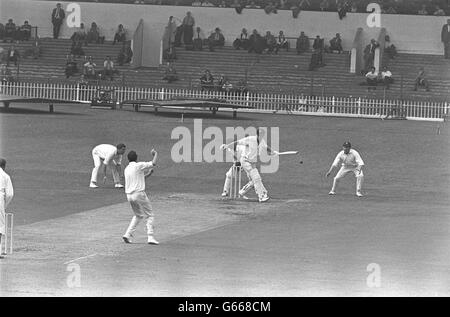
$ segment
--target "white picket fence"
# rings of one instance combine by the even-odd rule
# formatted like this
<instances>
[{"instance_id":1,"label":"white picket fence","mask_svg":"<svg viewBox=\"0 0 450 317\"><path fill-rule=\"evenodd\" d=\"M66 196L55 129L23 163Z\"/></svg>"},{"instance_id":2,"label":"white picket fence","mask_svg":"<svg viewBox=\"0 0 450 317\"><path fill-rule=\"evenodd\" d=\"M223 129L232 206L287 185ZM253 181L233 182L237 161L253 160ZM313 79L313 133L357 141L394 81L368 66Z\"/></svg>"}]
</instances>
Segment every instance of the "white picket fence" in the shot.
<instances>
[{"instance_id":1,"label":"white picket fence","mask_svg":"<svg viewBox=\"0 0 450 317\"><path fill-rule=\"evenodd\" d=\"M89 102L96 97L98 89L107 89L114 90L115 97L119 103L128 100L146 99L151 100L168 100L174 98L217 99L231 103L250 107L250 109L243 109L239 111L316 115L323 116L337 116L375 118L387 115L393 107L400 108L407 119L416 120L426 120L441 121L448 115L450 103L444 102L432 102L389 100L376 100L353 97L331 97L277 94L246 93L244 94L182 89L121 87L105 86L93 86L41 83L13 82L13 83L0 83L0 93L5 95L51 99L70 101Z\"/></svg>"}]
</instances>

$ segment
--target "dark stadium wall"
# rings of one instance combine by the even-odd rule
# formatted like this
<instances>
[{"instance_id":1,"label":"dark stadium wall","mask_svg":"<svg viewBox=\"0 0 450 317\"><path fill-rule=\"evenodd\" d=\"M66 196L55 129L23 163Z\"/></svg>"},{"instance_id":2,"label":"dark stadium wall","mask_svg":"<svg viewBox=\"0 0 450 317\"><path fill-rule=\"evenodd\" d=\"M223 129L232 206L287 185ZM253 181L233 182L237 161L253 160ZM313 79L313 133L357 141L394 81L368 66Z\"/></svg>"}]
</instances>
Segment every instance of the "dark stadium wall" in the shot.
<instances>
[{"instance_id":1,"label":"dark stadium wall","mask_svg":"<svg viewBox=\"0 0 450 317\"><path fill-rule=\"evenodd\" d=\"M160 41L170 14L182 20L187 11L191 11L196 21L196 26L200 26L207 35L217 26L222 29L226 39L226 45L230 45L244 27L250 31L256 29L264 33L268 30L276 34L281 29L288 37L297 37L302 30L310 37L320 35L325 38L327 42L337 33L341 33L344 49L350 50L358 27L363 27L364 39L366 43L372 38L377 38L380 28L369 28L367 22L368 14L356 13L350 13L343 20L339 20L336 12L318 12L302 11L296 20L290 11L281 10L276 14L267 15L264 10L256 9L244 9L242 14L237 14L233 8L220 8L119 4L91 3L80 2L81 12L81 21L88 27L93 20L98 24L108 40L112 39L118 24L122 23L128 31L130 40L141 18L145 21L146 26L151 30L151 36L158 36L158 39L151 39L153 44ZM381 27L385 27L393 43L398 47L400 52L431 54L442 54L443 49L440 40L441 26L445 23L448 17L393 15L381 15ZM2 21L6 22L8 18L12 18L18 23L22 24L24 20L29 20L30 24L38 26L40 37L51 37L52 27L50 20L51 10L55 7L56 1L16 0L1 0L0 17ZM63 24L61 37L69 38L74 30ZM65 9L71 2L61 1Z\"/></svg>"}]
</instances>

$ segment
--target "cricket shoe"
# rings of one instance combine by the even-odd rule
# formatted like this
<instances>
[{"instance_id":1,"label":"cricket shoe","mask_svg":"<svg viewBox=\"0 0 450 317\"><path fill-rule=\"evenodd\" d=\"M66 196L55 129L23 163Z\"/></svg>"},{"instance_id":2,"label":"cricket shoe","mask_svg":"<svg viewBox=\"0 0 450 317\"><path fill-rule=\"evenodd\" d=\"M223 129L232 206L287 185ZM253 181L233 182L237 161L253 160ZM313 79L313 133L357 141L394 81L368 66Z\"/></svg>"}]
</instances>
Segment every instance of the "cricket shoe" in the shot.
<instances>
[{"instance_id":1,"label":"cricket shoe","mask_svg":"<svg viewBox=\"0 0 450 317\"><path fill-rule=\"evenodd\" d=\"M363 195L359 190L357 193L356 191L356 196L361 197L363 197Z\"/></svg>"},{"instance_id":2,"label":"cricket shoe","mask_svg":"<svg viewBox=\"0 0 450 317\"><path fill-rule=\"evenodd\" d=\"M226 198L228 195L229 194L225 191L224 191L221 196L224 198Z\"/></svg>"},{"instance_id":3,"label":"cricket shoe","mask_svg":"<svg viewBox=\"0 0 450 317\"><path fill-rule=\"evenodd\" d=\"M125 185L119 184L115 184L115 188L123 188L124 186Z\"/></svg>"},{"instance_id":4,"label":"cricket shoe","mask_svg":"<svg viewBox=\"0 0 450 317\"><path fill-rule=\"evenodd\" d=\"M98 187L95 183L91 182L89 186L91 188L98 188Z\"/></svg>"},{"instance_id":5,"label":"cricket shoe","mask_svg":"<svg viewBox=\"0 0 450 317\"><path fill-rule=\"evenodd\" d=\"M336 192L332 191L331 192L330 190L329 195L336 195Z\"/></svg>"},{"instance_id":6,"label":"cricket shoe","mask_svg":"<svg viewBox=\"0 0 450 317\"><path fill-rule=\"evenodd\" d=\"M260 197L259 202L265 202L269 200L270 198L267 194L265 195L261 198Z\"/></svg>"},{"instance_id":7,"label":"cricket shoe","mask_svg":"<svg viewBox=\"0 0 450 317\"><path fill-rule=\"evenodd\" d=\"M148 242L146 243L154 245L158 245L160 243L152 236L148 236Z\"/></svg>"},{"instance_id":8,"label":"cricket shoe","mask_svg":"<svg viewBox=\"0 0 450 317\"><path fill-rule=\"evenodd\" d=\"M123 236L122 238L125 243L127 244L131 244L132 242L131 243L131 238L126 236Z\"/></svg>"}]
</instances>

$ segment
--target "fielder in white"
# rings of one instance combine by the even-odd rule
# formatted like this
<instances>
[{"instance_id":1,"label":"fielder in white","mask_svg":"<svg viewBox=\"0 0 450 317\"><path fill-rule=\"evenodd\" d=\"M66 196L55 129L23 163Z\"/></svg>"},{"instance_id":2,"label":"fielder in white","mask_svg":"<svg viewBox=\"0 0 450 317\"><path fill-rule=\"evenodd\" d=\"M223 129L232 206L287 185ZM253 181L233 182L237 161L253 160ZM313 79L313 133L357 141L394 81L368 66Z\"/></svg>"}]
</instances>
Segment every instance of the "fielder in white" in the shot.
<instances>
[{"instance_id":1,"label":"fielder in white","mask_svg":"<svg viewBox=\"0 0 450 317\"><path fill-rule=\"evenodd\" d=\"M240 159L241 166L248 176L250 180L239 193L242 197L253 185L260 202L266 202L269 198L267 190L262 183L262 179L256 165L258 158L258 156L262 150L266 150L270 155L272 151L267 145L264 139L264 129L257 129L257 136L249 136L229 144L224 144L221 146L222 150L231 148L235 145L243 147Z\"/></svg>"},{"instance_id":2,"label":"fielder in white","mask_svg":"<svg viewBox=\"0 0 450 317\"><path fill-rule=\"evenodd\" d=\"M6 160L0 157L0 245L2 242L2 238L4 234L5 236L6 230L6 209L8 205L11 201L14 195L14 192L11 180L9 175L5 172Z\"/></svg>"},{"instance_id":3,"label":"fielder in white","mask_svg":"<svg viewBox=\"0 0 450 317\"><path fill-rule=\"evenodd\" d=\"M126 148L125 144L122 143L115 146L107 144L101 144L96 146L92 151L92 155L94 163L94 167L92 171L90 186L92 188L96 188L99 186L97 185L98 173L101 167L103 167L103 183L106 183L106 170L109 165L112 172L114 182L116 188L121 188L125 187L120 183L121 166L122 156L125 152Z\"/></svg>"},{"instance_id":4,"label":"fielder in white","mask_svg":"<svg viewBox=\"0 0 450 317\"><path fill-rule=\"evenodd\" d=\"M229 193L231 183L232 179L233 167L237 166L242 169L241 162L240 164L240 159L242 154L245 149L245 146L236 144L235 142L234 147L234 152L230 148L226 148L233 154L233 157L234 161L233 164L227 172L226 175L223 190L222 197L227 197ZM245 195L245 194L252 186L253 188L253 183L250 178L248 174L247 175L249 182L243 187L247 188L245 192L245 193L241 194L241 190L239 187L239 196L245 199L249 199Z\"/></svg>"},{"instance_id":5,"label":"fielder in white","mask_svg":"<svg viewBox=\"0 0 450 317\"><path fill-rule=\"evenodd\" d=\"M350 142L345 142L343 145L343 150L339 152L329 170L326 174L327 179L335 167L336 169L341 163L341 167L340 169L334 178L332 188L328 195L336 195L336 187L340 179L344 177L348 172L353 172L356 178L356 194L358 197L362 197L361 189L364 177L362 169L364 163L359 153L355 150L351 148Z\"/></svg>"},{"instance_id":6,"label":"fielder in white","mask_svg":"<svg viewBox=\"0 0 450 317\"><path fill-rule=\"evenodd\" d=\"M137 227L140 222L145 219L148 239L148 244L160 244L153 236L153 222L154 218L151 203L145 191L145 178L151 175L157 160L158 154L153 148L151 152L153 160L149 162L137 162L137 155L135 151L130 151L127 156L128 156L129 164L124 170L125 180L125 192L128 200L135 215L133 217L126 232L123 237L124 243L131 243L131 238Z\"/></svg>"}]
</instances>

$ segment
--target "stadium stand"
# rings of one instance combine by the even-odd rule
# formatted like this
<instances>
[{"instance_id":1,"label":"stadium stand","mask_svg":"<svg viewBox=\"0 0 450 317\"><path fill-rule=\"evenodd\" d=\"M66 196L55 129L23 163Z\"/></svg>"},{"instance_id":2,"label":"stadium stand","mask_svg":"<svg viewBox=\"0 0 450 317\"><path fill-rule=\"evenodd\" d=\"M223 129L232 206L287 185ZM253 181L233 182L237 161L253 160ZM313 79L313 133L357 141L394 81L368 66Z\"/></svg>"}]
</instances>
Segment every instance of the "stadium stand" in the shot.
<instances>
[{"instance_id":1,"label":"stadium stand","mask_svg":"<svg viewBox=\"0 0 450 317\"><path fill-rule=\"evenodd\" d=\"M340 10L345 10L345 12L355 12L359 13L366 12L367 5L370 3L378 3L381 7L383 14L402 14L413 15L420 14L419 11L425 6L426 15L450 15L450 4L448 0L352 0L276 0L278 1L270 0L207 0L132 0L82 0L80 2L126 3L131 4L166 5L187 6L226 7L224 8L235 7L237 2L243 9L264 9L273 3L276 10L294 10L297 8L302 11L328 11L337 12Z\"/></svg>"},{"instance_id":2,"label":"stadium stand","mask_svg":"<svg viewBox=\"0 0 450 317\"><path fill-rule=\"evenodd\" d=\"M166 67L154 68L143 68L133 69L130 65L116 66L119 73L113 82L102 81L106 85L122 85L136 87L200 88L199 78L205 69L209 69L216 79L221 75L227 76L234 85L239 81L246 81L250 91L293 94L348 96L357 96L373 98L398 98L403 97L409 99L443 101L448 97L450 82L450 75L447 70L450 65L450 61L444 59L440 56L412 54L399 54L395 60L385 59L385 64L389 66L396 80L389 90L385 91L381 85L375 90L368 92L366 88L358 85L364 78L359 75L349 74L349 54L324 54L324 61L326 66L312 72L307 70L312 53L297 55L293 49L288 52L282 51L277 55L262 55L252 54L229 47L224 47L213 52L205 51L187 51L183 48L177 48L177 59L174 63L179 78L177 82L169 83L163 79ZM57 82L76 83L80 76L66 78L65 73L66 58L72 42L67 39L41 39L43 49L41 58L20 58L18 80L56 83ZM86 56L92 56L95 63L100 67L107 55L111 55L114 61L120 50L120 46L114 46L109 42L104 44L92 44L84 48ZM424 66L430 80L431 93L423 90L413 91L418 66ZM32 42L21 42L15 45L21 54L32 46ZM83 58L77 58L78 68L82 68Z\"/></svg>"}]
</instances>

